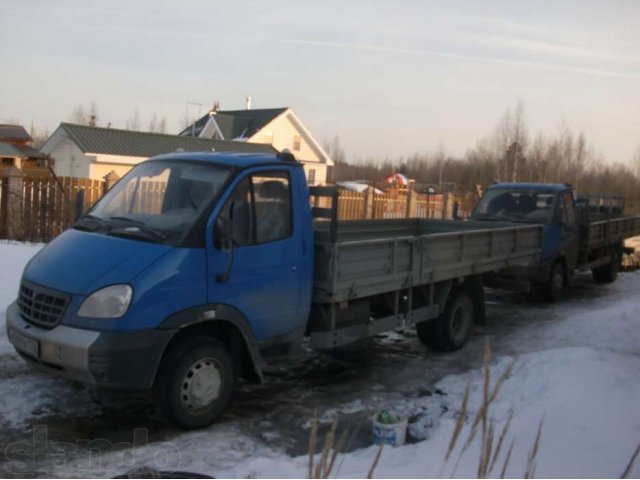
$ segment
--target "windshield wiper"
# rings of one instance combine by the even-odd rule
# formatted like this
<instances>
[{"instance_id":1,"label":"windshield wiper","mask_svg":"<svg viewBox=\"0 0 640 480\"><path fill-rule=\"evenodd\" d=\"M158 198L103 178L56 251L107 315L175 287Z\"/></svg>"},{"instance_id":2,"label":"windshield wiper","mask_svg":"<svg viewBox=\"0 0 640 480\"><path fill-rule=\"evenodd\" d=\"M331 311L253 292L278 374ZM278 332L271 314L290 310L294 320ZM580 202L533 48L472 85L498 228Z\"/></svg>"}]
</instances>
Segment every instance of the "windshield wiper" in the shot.
<instances>
[{"instance_id":1,"label":"windshield wiper","mask_svg":"<svg viewBox=\"0 0 640 480\"><path fill-rule=\"evenodd\" d=\"M110 219L112 220L123 221L136 224L137 225L145 225L145 223L139 220L138 220L123 216L111 216Z\"/></svg>"},{"instance_id":2,"label":"windshield wiper","mask_svg":"<svg viewBox=\"0 0 640 480\"><path fill-rule=\"evenodd\" d=\"M136 225L132 227L112 228L109 234L115 236L125 236L146 239L156 241L163 241L168 237L159 231L153 228L148 226L142 221L123 216L113 216L109 219L129 223Z\"/></svg>"},{"instance_id":3,"label":"windshield wiper","mask_svg":"<svg viewBox=\"0 0 640 480\"><path fill-rule=\"evenodd\" d=\"M95 231L102 228L108 231L110 227L107 222L100 217L94 215L88 214L79 219L72 227L79 230L88 231ZM91 228L83 223L87 221L92 221L96 226L95 228Z\"/></svg>"}]
</instances>

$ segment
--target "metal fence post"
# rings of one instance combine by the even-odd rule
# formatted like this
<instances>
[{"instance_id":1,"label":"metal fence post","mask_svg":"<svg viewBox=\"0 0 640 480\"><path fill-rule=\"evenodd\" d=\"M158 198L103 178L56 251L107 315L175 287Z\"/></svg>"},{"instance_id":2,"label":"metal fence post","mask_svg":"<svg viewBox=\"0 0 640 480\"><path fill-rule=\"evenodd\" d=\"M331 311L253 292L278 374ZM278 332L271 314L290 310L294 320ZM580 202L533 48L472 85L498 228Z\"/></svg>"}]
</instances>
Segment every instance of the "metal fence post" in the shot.
<instances>
[{"instance_id":1,"label":"metal fence post","mask_svg":"<svg viewBox=\"0 0 640 480\"><path fill-rule=\"evenodd\" d=\"M80 189L77 193L75 198L74 205L74 216L73 218L76 222L84 213L85 193L85 189Z\"/></svg>"}]
</instances>

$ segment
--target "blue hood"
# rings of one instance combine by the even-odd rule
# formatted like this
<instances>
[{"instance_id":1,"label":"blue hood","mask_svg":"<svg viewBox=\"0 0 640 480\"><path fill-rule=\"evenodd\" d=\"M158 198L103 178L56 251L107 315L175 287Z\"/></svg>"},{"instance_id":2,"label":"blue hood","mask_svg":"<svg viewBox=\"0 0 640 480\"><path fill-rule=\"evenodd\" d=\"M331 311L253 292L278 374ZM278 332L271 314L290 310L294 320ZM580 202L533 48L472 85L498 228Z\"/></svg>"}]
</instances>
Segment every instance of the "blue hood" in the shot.
<instances>
[{"instance_id":1,"label":"blue hood","mask_svg":"<svg viewBox=\"0 0 640 480\"><path fill-rule=\"evenodd\" d=\"M133 278L175 247L69 229L45 246L27 265L24 271L24 278L38 284L65 292L82 295L88 295L97 289L108 285L120 283L130 283Z\"/></svg>"}]
</instances>

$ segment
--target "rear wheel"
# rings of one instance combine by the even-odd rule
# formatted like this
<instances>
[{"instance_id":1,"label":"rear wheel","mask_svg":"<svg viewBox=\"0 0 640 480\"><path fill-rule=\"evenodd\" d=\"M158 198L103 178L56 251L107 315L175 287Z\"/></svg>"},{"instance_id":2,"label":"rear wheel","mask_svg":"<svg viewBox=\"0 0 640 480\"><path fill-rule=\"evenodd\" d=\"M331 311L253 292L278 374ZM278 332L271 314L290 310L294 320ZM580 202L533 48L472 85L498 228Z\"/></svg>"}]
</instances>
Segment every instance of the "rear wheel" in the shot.
<instances>
[{"instance_id":1,"label":"rear wheel","mask_svg":"<svg viewBox=\"0 0 640 480\"><path fill-rule=\"evenodd\" d=\"M556 261L551 268L547 282L543 286L543 296L546 301L551 302L555 302L561 298L566 284L566 272L564 266L561 261Z\"/></svg>"},{"instance_id":2,"label":"rear wheel","mask_svg":"<svg viewBox=\"0 0 640 480\"><path fill-rule=\"evenodd\" d=\"M216 340L206 337L196 337L184 341L171 349L164 361L161 376L161 399L166 414L173 423L184 429L197 429L211 425L221 414L230 401L235 382L235 374L232 360L226 348Z\"/></svg>"},{"instance_id":3,"label":"rear wheel","mask_svg":"<svg viewBox=\"0 0 640 480\"><path fill-rule=\"evenodd\" d=\"M617 248L613 253L611 257L611 261L608 263L599 267L593 269L592 274L595 281L599 283L610 283L614 282L617 278L618 273L620 266L620 256Z\"/></svg>"},{"instance_id":4,"label":"rear wheel","mask_svg":"<svg viewBox=\"0 0 640 480\"><path fill-rule=\"evenodd\" d=\"M472 299L466 291L462 290L453 290L447 302L444 311L439 317L433 320L420 323L416 325L418 336L421 341L428 346L436 350L448 352L457 350L463 347L468 340L471 334L474 318L474 305Z\"/></svg>"}]
</instances>

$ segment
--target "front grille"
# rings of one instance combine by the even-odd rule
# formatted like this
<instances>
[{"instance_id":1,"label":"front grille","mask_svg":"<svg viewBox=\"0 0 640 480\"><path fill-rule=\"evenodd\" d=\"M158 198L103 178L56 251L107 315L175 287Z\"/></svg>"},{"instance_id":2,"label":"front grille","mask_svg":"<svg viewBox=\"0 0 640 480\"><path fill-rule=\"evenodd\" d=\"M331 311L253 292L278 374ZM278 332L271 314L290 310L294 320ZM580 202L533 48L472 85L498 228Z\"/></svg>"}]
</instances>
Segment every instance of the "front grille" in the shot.
<instances>
[{"instance_id":1,"label":"front grille","mask_svg":"<svg viewBox=\"0 0 640 480\"><path fill-rule=\"evenodd\" d=\"M69 301L70 295L65 293L37 285L23 280L21 284L17 303L22 316L27 322L46 328L52 328L58 324L62 318Z\"/></svg>"}]
</instances>

